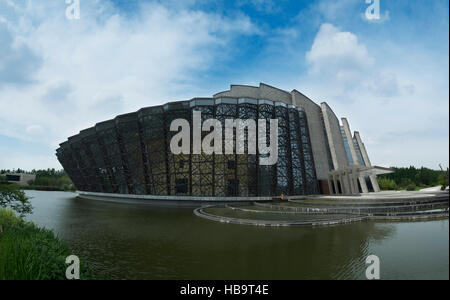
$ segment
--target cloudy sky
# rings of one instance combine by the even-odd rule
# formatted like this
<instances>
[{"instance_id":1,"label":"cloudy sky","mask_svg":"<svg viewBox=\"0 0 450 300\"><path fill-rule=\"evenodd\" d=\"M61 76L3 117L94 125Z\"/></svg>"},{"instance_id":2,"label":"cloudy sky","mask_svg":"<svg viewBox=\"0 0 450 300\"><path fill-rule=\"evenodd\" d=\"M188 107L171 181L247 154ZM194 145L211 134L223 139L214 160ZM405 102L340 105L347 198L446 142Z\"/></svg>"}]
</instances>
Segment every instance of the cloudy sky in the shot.
<instances>
[{"instance_id":1,"label":"cloudy sky","mask_svg":"<svg viewBox=\"0 0 450 300\"><path fill-rule=\"evenodd\" d=\"M348 117L352 130L360 130L374 164L385 166L424 166L437 169L439 163L449 164L449 0L381 0L381 18L369 21L365 18L366 0L319 0L315 1L287 0L169 0L165 1L109 0L81 0L81 19L67 20L65 0L0 0L0 169L61 168L54 154L56 147L68 137L96 123L143 107L200 96L208 96L227 89L231 83L256 85L262 82L288 90L297 89L317 102L327 101L339 117Z\"/></svg>"}]
</instances>

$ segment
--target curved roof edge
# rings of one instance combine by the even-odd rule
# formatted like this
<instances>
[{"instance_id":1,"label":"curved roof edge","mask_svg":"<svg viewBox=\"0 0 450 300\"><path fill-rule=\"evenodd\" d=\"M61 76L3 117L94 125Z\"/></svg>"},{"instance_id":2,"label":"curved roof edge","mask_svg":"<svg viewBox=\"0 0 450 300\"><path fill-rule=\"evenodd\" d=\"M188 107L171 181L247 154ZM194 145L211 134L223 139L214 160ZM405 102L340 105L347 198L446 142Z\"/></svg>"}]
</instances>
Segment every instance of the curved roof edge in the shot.
<instances>
[{"instance_id":1,"label":"curved roof edge","mask_svg":"<svg viewBox=\"0 0 450 300\"><path fill-rule=\"evenodd\" d=\"M267 100L275 102L282 102L289 105L294 105L303 109L303 105L300 103L294 103L293 98L294 93L301 95L304 101L305 99L320 108L314 101L295 89L291 92L286 91L261 82L258 87L249 85L230 85L230 90L221 92L216 94L211 98L207 97L196 97L189 100L172 101L164 104L152 106L144 107L136 111L119 115L114 118L100 122L89 128L85 129L70 137L65 141L58 146L60 146L72 140L78 140L81 136L86 135L98 128L108 127L115 124L127 121L131 116L132 118L139 117L140 112L147 110L153 110L159 108L161 109L166 106L176 103L187 102L198 100L214 100L220 98L249 98L259 100Z\"/></svg>"},{"instance_id":2,"label":"curved roof edge","mask_svg":"<svg viewBox=\"0 0 450 300\"><path fill-rule=\"evenodd\" d=\"M308 106L312 105L313 108L314 106L316 110L319 111L321 110L321 106L319 105L311 99L302 93L295 89L291 92L293 103L294 101L294 105L301 106Z\"/></svg>"},{"instance_id":3,"label":"curved roof edge","mask_svg":"<svg viewBox=\"0 0 450 300\"><path fill-rule=\"evenodd\" d=\"M325 106L328 111L331 112L332 116L337 120L338 120L338 122L341 126L342 124L340 122L340 121L336 114L333 110L329 105L327 102L323 102L322 101L321 106Z\"/></svg>"},{"instance_id":4,"label":"curved roof edge","mask_svg":"<svg viewBox=\"0 0 450 300\"><path fill-rule=\"evenodd\" d=\"M279 101L284 102L287 104L292 104L292 100L291 93L281 89L262 83L258 87L254 86L246 85L231 85L229 90L218 93L212 96L215 98L225 97L244 98L249 97L247 98L264 99L274 101Z\"/></svg>"}]
</instances>

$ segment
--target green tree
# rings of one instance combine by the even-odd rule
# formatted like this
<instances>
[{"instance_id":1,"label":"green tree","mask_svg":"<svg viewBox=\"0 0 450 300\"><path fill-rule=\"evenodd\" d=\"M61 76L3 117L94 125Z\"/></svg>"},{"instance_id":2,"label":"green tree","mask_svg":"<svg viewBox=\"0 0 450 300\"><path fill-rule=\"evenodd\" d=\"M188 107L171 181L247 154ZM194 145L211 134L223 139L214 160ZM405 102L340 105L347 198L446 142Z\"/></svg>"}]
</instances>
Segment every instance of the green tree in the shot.
<instances>
[{"instance_id":1,"label":"green tree","mask_svg":"<svg viewBox=\"0 0 450 300\"><path fill-rule=\"evenodd\" d=\"M32 206L29 199L23 191L18 189L18 187L14 185L0 184L0 208L10 208L18 213L22 217L28 214L32 213Z\"/></svg>"},{"instance_id":2,"label":"green tree","mask_svg":"<svg viewBox=\"0 0 450 300\"><path fill-rule=\"evenodd\" d=\"M406 188L407 191L413 191L417 190L417 186L413 183L411 184L409 184Z\"/></svg>"},{"instance_id":3,"label":"green tree","mask_svg":"<svg viewBox=\"0 0 450 300\"><path fill-rule=\"evenodd\" d=\"M441 189L444 190L449 186L449 169L448 167L446 171L443 171L442 166L441 168L442 172L439 177L439 184L442 186Z\"/></svg>"},{"instance_id":4,"label":"green tree","mask_svg":"<svg viewBox=\"0 0 450 300\"><path fill-rule=\"evenodd\" d=\"M443 172L422 167L423 168L418 169L413 166L406 168L399 168L393 167L394 173L379 176L378 179L386 179L393 180L397 186L397 189L411 189L415 186L416 188L420 187L420 188L436 186L440 184L440 177Z\"/></svg>"},{"instance_id":5,"label":"green tree","mask_svg":"<svg viewBox=\"0 0 450 300\"><path fill-rule=\"evenodd\" d=\"M382 177L378 179L378 182L381 190L395 190L397 189L397 185L394 180Z\"/></svg>"}]
</instances>

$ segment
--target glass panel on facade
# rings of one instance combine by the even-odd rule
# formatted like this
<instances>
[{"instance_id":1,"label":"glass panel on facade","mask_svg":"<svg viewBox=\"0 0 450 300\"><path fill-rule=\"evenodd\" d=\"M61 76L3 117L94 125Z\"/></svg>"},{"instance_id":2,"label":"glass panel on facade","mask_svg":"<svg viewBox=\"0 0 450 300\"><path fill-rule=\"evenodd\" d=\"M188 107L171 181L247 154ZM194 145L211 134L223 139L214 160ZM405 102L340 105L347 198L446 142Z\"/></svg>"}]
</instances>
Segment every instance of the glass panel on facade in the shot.
<instances>
[{"instance_id":1,"label":"glass panel on facade","mask_svg":"<svg viewBox=\"0 0 450 300\"><path fill-rule=\"evenodd\" d=\"M354 165L353 156L352 158L350 146L346 135L345 130L343 126L341 126L341 134L343 139L345 151L346 151L346 155L349 163L349 165Z\"/></svg>"}]
</instances>

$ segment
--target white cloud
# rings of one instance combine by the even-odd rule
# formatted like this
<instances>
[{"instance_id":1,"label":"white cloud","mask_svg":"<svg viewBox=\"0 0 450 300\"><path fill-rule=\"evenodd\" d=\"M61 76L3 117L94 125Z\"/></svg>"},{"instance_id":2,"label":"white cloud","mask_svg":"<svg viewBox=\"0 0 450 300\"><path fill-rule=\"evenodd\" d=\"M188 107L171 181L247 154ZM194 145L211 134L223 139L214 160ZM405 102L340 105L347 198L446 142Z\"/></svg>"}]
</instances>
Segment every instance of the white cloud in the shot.
<instances>
[{"instance_id":1,"label":"white cloud","mask_svg":"<svg viewBox=\"0 0 450 300\"><path fill-rule=\"evenodd\" d=\"M258 30L245 15L229 18L185 8L169 8L157 2L143 5L137 15L130 18L121 15L104 1L82 1L80 20L66 20L64 1L29 1L11 6L10 1L0 1L1 14L0 31L0 112L0 134L22 139L36 141L56 147L68 137L87 127L121 113L126 113L144 107L182 99L194 89L196 74L213 67L215 63L228 57L233 39L241 35L257 34Z\"/></svg>"},{"instance_id":2,"label":"white cloud","mask_svg":"<svg viewBox=\"0 0 450 300\"><path fill-rule=\"evenodd\" d=\"M370 94L370 99L378 97L378 101L388 101L399 95L410 95L415 91L415 86L409 75L399 78L400 72L403 68L392 67L382 59L377 60L374 55L368 49L358 38L355 34L351 32L341 31L336 27L331 24L326 23L321 25L320 29L315 38L310 50L306 54L306 61L308 64L308 71L309 79L318 83L326 85L328 90L333 92L335 96L342 96L339 101L355 101L362 92Z\"/></svg>"},{"instance_id":3,"label":"white cloud","mask_svg":"<svg viewBox=\"0 0 450 300\"><path fill-rule=\"evenodd\" d=\"M310 66L310 75L331 76L343 81L354 80L355 76L373 66L375 61L369 54L365 46L359 43L357 36L349 32L342 32L337 28L330 24L323 24L315 38L314 42L311 49L306 55L306 59Z\"/></svg>"},{"instance_id":4,"label":"white cloud","mask_svg":"<svg viewBox=\"0 0 450 300\"><path fill-rule=\"evenodd\" d=\"M7 84L21 85L31 83L33 80L31 75L35 69L39 67L41 62L39 57L24 43L18 39L16 41L8 28L8 23L5 19L0 22L0 43L1 47L0 72L0 88Z\"/></svg>"},{"instance_id":5,"label":"white cloud","mask_svg":"<svg viewBox=\"0 0 450 300\"><path fill-rule=\"evenodd\" d=\"M42 132L42 127L40 125L34 124L32 125L31 125L26 128L26 132L30 134L36 134Z\"/></svg>"},{"instance_id":6,"label":"white cloud","mask_svg":"<svg viewBox=\"0 0 450 300\"><path fill-rule=\"evenodd\" d=\"M407 166L412 165L436 168L440 162L448 165L448 143L449 102L448 85L448 57L443 60L439 55L406 45L389 44L378 49L367 48L354 33L342 31L330 24L323 24L316 36L310 51L306 55L305 59L309 66L308 76L302 77L302 91L316 100L328 102L339 117L348 117L352 130L359 130L367 144L369 153L374 164L385 165ZM383 45L382 40L378 44Z\"/></svg>"}]
</instances>

